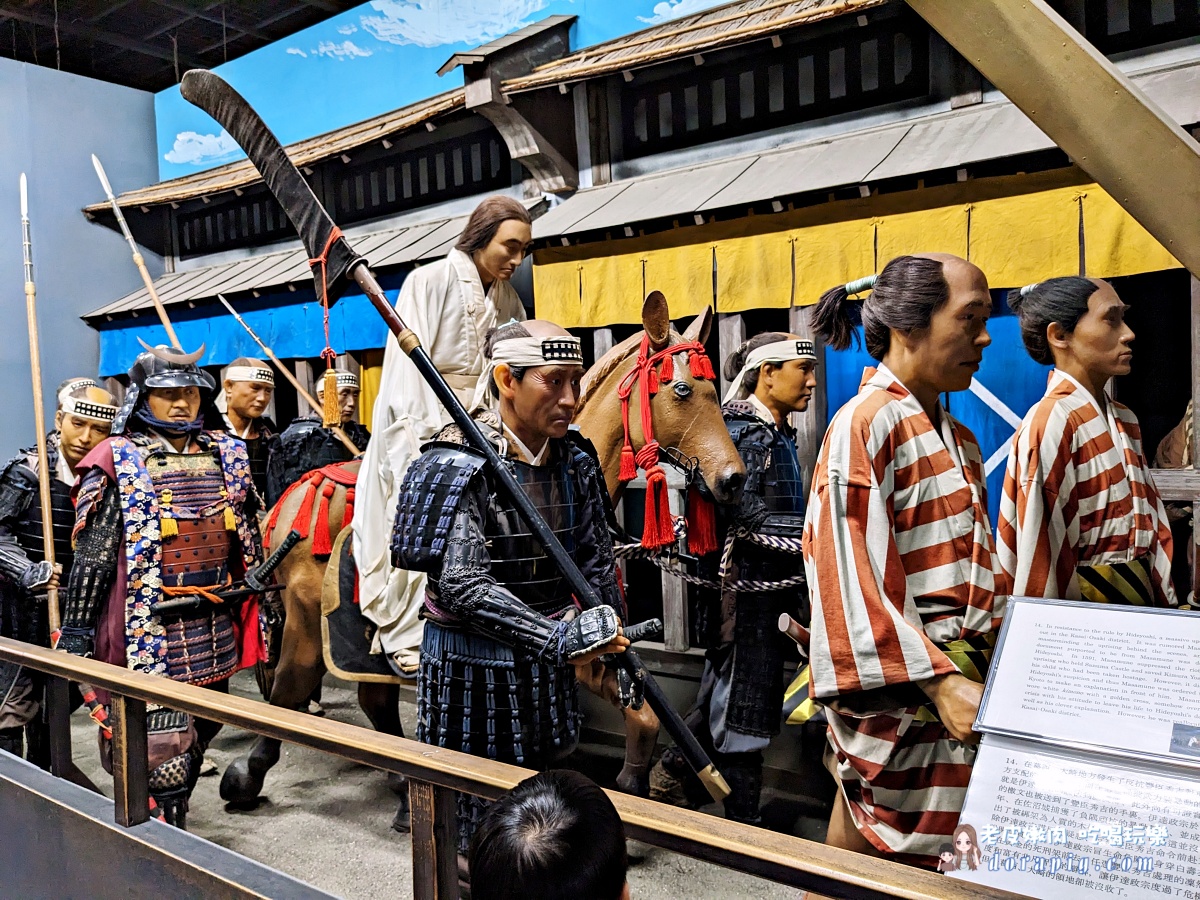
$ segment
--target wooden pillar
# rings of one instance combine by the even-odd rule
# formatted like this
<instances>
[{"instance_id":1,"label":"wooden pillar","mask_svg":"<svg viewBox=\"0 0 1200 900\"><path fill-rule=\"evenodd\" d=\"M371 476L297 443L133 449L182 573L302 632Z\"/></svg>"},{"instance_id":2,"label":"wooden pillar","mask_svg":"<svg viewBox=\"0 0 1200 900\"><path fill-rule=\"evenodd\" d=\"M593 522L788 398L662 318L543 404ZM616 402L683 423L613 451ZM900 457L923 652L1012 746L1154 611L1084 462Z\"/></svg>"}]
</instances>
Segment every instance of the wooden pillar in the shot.
<instances>
[{"instance_id":1,"label":"wooden pillar","mask_svg":"<svg viewBox=\"0 0 1200 900\"><path fill-rule=\"evenodd\" d=\"M792 414L791 422L797 431L797 448L805 489L811 488L812 475L828 423L827 395L825 381L826 373L820 364L817 373L818 384L805 412ZM813 341L819 362L823 364L825 356L825 343L813 330L810 324L810 311L814 307L793 307L790 312L790 330L797 335Z\"/></svg>"},{"instance_id":2,"label":"wooden pillar","mask_svg":"<svg viewBox=\"0 0 1200 900\"><path fill-rule=\"evenodd\" d=\"M458 880L458 843L455 794L452 790L410 778L409 786L414 893L415 900L455 900L459 897Z\"/></svg>"},{"instance_id":3,"label":"wooden pillar","mask_svg":"<svg viewBox=\"0 0 1200 900\"><path fill-rule=\"evenodd\" d=\"M727 386L723 373L724 360L746 339L746 333L745 322L740 314L728 313L730 314L718 314L718 346L719 360L715 361L714 368L717 373L718 397L723 397Z\"/></svg>"},{"instance_id":4,"label":"wooden pillar","mask_svg":"<svg viewBox=\"0 0 1200 900\"><path fill-rule=\"evenodd\" d=\"M148 773L149 775L145 702L113 694L111 707L113 736L112 743L112 762L114 785L114 809L116 822L126 828L149 820Z\"/></svg>"},{"instance_id":5,"label":"wooden pillar","mask_svg":"<svg viewBox=\"0 0 1200 900\"><path fill-rule=\"evenodd\" d=\"M294 373L301 386L310 394L315 395L315 386L312 365L306 360L296 360L293 364ZM302 397L297 397L297 405L301 416L308 415L310 411L307 404Z\"/></svg>"}]
</instances>

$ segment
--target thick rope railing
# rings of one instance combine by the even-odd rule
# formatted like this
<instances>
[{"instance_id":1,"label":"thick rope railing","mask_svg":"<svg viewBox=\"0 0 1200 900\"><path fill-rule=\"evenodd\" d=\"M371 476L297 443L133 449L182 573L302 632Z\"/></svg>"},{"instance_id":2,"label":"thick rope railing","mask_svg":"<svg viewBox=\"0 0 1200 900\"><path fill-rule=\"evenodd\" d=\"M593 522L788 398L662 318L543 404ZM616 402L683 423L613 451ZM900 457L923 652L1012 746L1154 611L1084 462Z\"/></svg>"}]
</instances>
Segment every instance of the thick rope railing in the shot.
<instances>
[{"instance_id":1,"label":"thick rope railing","mask_svg":"<svg viewBox=\"0 0 1200 900\"><path fill-rule=\"evenodd\" d=\"M63 679L86 682L113 695L115 817L120 825L136 825L147 820L145 710L148 702L342 757L351 761L408 776L412 813L414 896L419 900L451 900L458 896L454 791L495 799L532 774L529 770L222 693L215 692L0 637L0 659L50 675L51 686L63 687ZM832 897L854 900L1011 900L1018 895L953 880L934 873L619 793L609 792L631 838L738 871ZM48 691L65 703L65 690ZM64 747L57 747L55 756L62 760Z\"/></svg>"}]
</instances>

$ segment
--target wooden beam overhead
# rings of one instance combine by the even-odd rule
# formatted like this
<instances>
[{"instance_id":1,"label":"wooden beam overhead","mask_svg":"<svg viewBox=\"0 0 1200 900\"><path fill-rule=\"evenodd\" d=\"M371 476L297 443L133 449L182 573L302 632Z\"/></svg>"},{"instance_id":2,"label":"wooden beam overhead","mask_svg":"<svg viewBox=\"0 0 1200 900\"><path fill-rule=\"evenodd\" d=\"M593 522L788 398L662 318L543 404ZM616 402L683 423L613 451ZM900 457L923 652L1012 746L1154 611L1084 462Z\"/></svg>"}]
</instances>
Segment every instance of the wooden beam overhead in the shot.
<instances>
[{"instance_id":1,"label":"wooden beam overhead","mask_svg":"<svg viewBox=\"0 0 1200 900\"><path fill-rule=\"evenodd\" d=\"M1200 146L1043 0L908 0L909 5L981 72L1189 270L1200 276Z\"/></svg>"}]
</instances>

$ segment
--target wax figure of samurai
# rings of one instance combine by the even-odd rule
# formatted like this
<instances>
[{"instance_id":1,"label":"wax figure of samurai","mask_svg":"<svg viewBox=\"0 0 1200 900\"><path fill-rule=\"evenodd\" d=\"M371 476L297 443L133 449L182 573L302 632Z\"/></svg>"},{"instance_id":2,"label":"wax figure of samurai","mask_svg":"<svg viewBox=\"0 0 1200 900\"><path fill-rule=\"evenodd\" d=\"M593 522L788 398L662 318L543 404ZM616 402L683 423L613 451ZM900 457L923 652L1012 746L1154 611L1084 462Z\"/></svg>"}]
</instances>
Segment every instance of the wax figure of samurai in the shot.
<instances>
[{"instance_id":1,"label":"wax figure of samurai","mask_svg":"<svg viewBox=\"0 0 1200 900\"><path fill-rule=\"evenodd\" d=\"M266 659L256 596L237 602L220 594L260 561L261 541L256 519L257 503L244 442L219 431L207 431L201 426L214 395L214 380L194 364L199 354L183 354L161 347L142 353L129 371L130 385L110 437L92 450L80 464L75 531L76 557L67 588L59 648L141 672L224 691L232 674ZM184 828L188 802L206 746L221 726L159 707L147 713L150 762L149 792L168 822ZM102 742L102 756L107 764L106 742Z\"/></svg>"},{"instance_id":2,"label":"wax figure of samurai","mask_svg":"<svg viewBox=\"0 0 1200 900\"><path fill-rule=\"evenodd\" d=\"M607 496L601 472L589 444L569 429L583 372L579 340L550 322L505 325L486 340L500 412L481 411L475 418L606 605L579 613L569 586L495 483L482 455L468 448L456 425L443 429L409 468L403 482L393 534L393 563L398 567L429 574L422 616L426 619L418 678L417 740L532 768L545 768L575 748L579 722L574 666L590 666L600 654L623 651L628 643L619 630L622 605L606 514ZM459 797L460 852L465 853L484 803L473 798Z\"/></svg>"},{"instance_id":3,"label":"wax figure of samurai","mask_svg":"<svg viewBox=\"0 0 1200 900\"><path fill-rule=\"evenodd\" d=\"M941 844L952 840L977 750L972 730L995 637L1007 599L1006 579L997 558L988 519L984 465L976 438L941 406L940 394L967 389L990 341L987 325L992 306L986 277L977 267L952 255L899 256L886 265L863 303L853 298L874 279L829 290L815 307L814 326L836 351L850 346L860 314L868 352L881 364L865 371L858 395L837 412L825 437L814 474L803 539L805 569L812 608L808 671L811 697L823 704L828 722L826 764L841 787L829 824L828 844L935 867Z\"/></svg>"},{"instance_id":4,"label":"wax figure of samurai","mask_svg":"<svg viewBox=\"0 0 1200 900\"><path fill-rule=\"evenodd\" d=\"M349 461L354 455L331 430L323 427L322 417L312 414L295 418L277 439L272 441L268 466L266 499L268 506L273 506L291 484L308 472L335 463ZM351 372L336 370L336 381L341 430L362 453L368 446L371 436L369 430L353 419L357 410L360 391L359 377ZM316 392L318 403L324 403L324 378L317 381Z\"/></svg>"},{"instance_id":5,"label":"wax figure of samurai","mask_svg":"<svg viewBox=\"0 0 1200 900\"><path fill-rule=\"evenodd\" d=\"M224 400L223 427L231 436L241 439L245 444L250 462L252 478L261 498L265 498L267 486L267 470L270 440L278 431L276 425L265 413L271 402L275 386L273 369L264 361L247 357L241 357L233 361L226 369L223 380L223 394Z\"/></svg>"},{"instance_id":6,"label":"wax figure of samurai","mask_svg":"<svg viewBox=\"0 0 1200 900\"><path fill-rule=\"evenodd\" d=\"M1178 605L1171 577L1172 534L1166 511L1156 489L1143 449L1139 421L1130 409L1107 395L1105 386L1109 379L1131 372L1133 332L1124 320L1125 306L1109 283L1077 276L1054 278L1013 293L1009 302L1019 318L1025 347L1037 362L1054 365L1045 396L1026 414L1012 444L1001 502L998 535L1000 560L1013 583L1013 595L1167 607Z\"/></svg>"},{"instance_id":7,"label":"wax figure of samurai","mask_svg":"<svg viewBox=\"0 0 1200 900\"><path fill-rule=\"evenodd\" d=\"M733 790L724 803L726 818L758 825L764 750L780 729L784 687L783 664L795 645L778 631L780 614L808 623L808 602L803 584L767 591L739 590L724 586L711 594L707 616L706 661L696 705L687 721ZM731 382L722 407L726 425L747 469L747 481L738 506L718 509L719 545L723 547L731 529L795 539L801 537L806 498L789 414L804 411L816 386L817 357L812 342L791 334L768 331L745 342L726 359L725 376ZM727 581L781 582L796 576L800 557L741 540L737 541ZM679 789L687 785L695 803L708 803L707 795L677 748L666 751L651 777L652 798L673 802L687 801Z\"/></svg>"},{"instance_id":8,"label":"wax figure of samurai","mask_svg":"<svg viewBox=\"0 0 1200 900\"><path fill-rule=\"evenodd\" d=\"M76 517L70 493L76 479L75 466L108 435L117 412L113 396L86 377L63 382L58 389L54 431L47 438L47 460L51 473L51 519L53 524L55 569L45 557L42 508L38 474L39 467L36 447L25 450L6 464L0 477L0 634L49 648L46 589L60 587L70 576L74 554L71 536ZM48 735L42 701L43 680L35 673L7 663L0 663L0 749L23 756L23 737L27 743L27 759L45 768L49 767Z\"/></svg>"},{"instance_id":9,"label":"wax figure of samurai","mask_svg":"<svg viewBox=\"0 0 1200 900\"><path fill-rule=\"evenodd\" d=\"M376 651L385 653L398 673L415 675L422 630L420 615L424 590L424 577L392 567L387 533L396 511L403 475L424 444L450 422L449 416L392 335L387 338L380 389L371 420L377 436L366 453L357 486L352 546L359 573L361 610L378 627ZM525 319L524 308L509 280L527 252L531 240L530 215L522 203L510 197L496 196L484 200L472 213L457 244L445 258L416 270L404 281L396 307L397 313L421 340L425 351L462 402L470 408L484 365L484 339L489 330L508 321Z\"/></svg>"}]
</instances>

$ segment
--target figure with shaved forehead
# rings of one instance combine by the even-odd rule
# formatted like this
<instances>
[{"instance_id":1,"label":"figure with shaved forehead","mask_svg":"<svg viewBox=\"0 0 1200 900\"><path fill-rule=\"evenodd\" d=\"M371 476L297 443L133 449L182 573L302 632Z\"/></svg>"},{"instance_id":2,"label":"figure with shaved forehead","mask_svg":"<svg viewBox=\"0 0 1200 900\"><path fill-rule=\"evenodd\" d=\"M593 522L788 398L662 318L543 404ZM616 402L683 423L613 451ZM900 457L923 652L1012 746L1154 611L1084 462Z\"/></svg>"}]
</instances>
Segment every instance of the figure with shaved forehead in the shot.
<instances>
[{"instance_id":1,"label":"figure with shaved forehead","mask_svg":"<svg viewBox=\"0 0 1200 900\"><path fill-rule=\"evenodd\" d=\"M941 405L940 394L968 389L990 340L987 325L992 306L986 277L977 267L955 256L932 255L896 257L878 275L827 291L816 307L814 326L836 351L851 344L860 315L867 348L880 365L865 370L858 395L833 416L815 468L802 542L811 607L807 678L810 698L824 707L827 720L826 764L841 786L826 835L829 844L936 868L941 844L953 841L979 737L972 730L992 649L1008 592L988 521L984 464L976 438ZM813 709L806 701L790 719L801 722Z\"/></svg>"},{"instance_id":2,"label":"figure with shaved forehead","mask_svg":"<svg viewBox=\"0 0 1200 900\"><path fill-rule=\"evenodd\" d=\"M266 414L274 395L274 371L265 361L248 357L241 357L234 360L224 371L221 397L224 401L223 424L229 434L242 440L246 445L253 479L260 496L266 496L268 451L269 443L277 429L274 423Z\"/></svg>"},{"instance_id":3,"label":"figure with shaved forehead","mask_svg":"<svg viewBox=\"0 0 1200 900\"><path fill-rule=\"evenodd\" d=\"M213 405L214 379L196 365L204 349L190 355L164 347L146 348L129 371L130 386L113 426L113 435L91 450L77 467L80 474L75 524L76 562L67 585L59 648L147 674L226 691L231 674L266 660L257 595L221 594L261 561L261 542L256 515L258 507L245 442L220 431L205 431L203 424ZM164 708L147 713L150 797L167 822L182 828L205 747L221 726Z\"/></svg>"},{"instance_id":4,"label":"figure with shaved forehead","mask_svg":"<svg viewBox=\"0 0 1200 900\"><path fill-rule=\"evenodd\" d=\"M514 764L543 769L570 753L578 739L580 714L576 696L576 667L588 667L604 653L622 652L629 642L620 633L619 612L623 607L609 532L605 483L590 445L570 428L583 371L579 340L552 323L531 321L503 326L486 337L485 351L490 361L481 378L500 406L498 413L478 410L474 418L606 605L579 612L568 584L495 481L482 455L468 447L457 425L441 431L409 468L402 484L392 540L393 565L429 575L422 608L425 624L418 674L417 740ZM465 854L484 804L475 798L459 798L459 850Z\"/></svg>"},{"instance_id":5,"label":"figure with shaved forehead","mask_svg":"<svg viewBox=\"0 0 1200 900\"><path fill-rule=\"evenodd\" d=\"M38 477L39 465L36 447L24 450L0 471L0 625L0 634L46 647L50 646L47 613L47 589L56 588L70 576L74 553L71 538L75 516L70 492L76 480L75 466L109 434L117 409L112 395L89 378L74 378L61 383L56 393L55 431L47 438L47 462L52 475L50 486L55 568L45 559L43 516ZM44 768L49 768L48 732L42 710L43 678L11 664L0 662L0 748L20 757L27 739L27 758Z\"/></svg>"},{"instance_id":6,"label":"figure with shaved forehead","mask_svg":"<svg viewBox=\"0 0 1200 900\"><path fill-rule=\"evenodd\" d=\"M1125 321L1126 307L1109 283L1077 276L1055 278L1021 289L1008 301L1020 320L1024 345L1037 362L1054 365L1045 396L1028 412L1014 438L1006 474L998 530L1001 562L1012 579L1014 595L1166 607L1178 605L1171 579L1172 534L1166 511L1154 483L1142 444L1140 424L1132 411L1106 393L1109 379L1130 373L1134 334Z\"/></svg>"}]
</instances>

